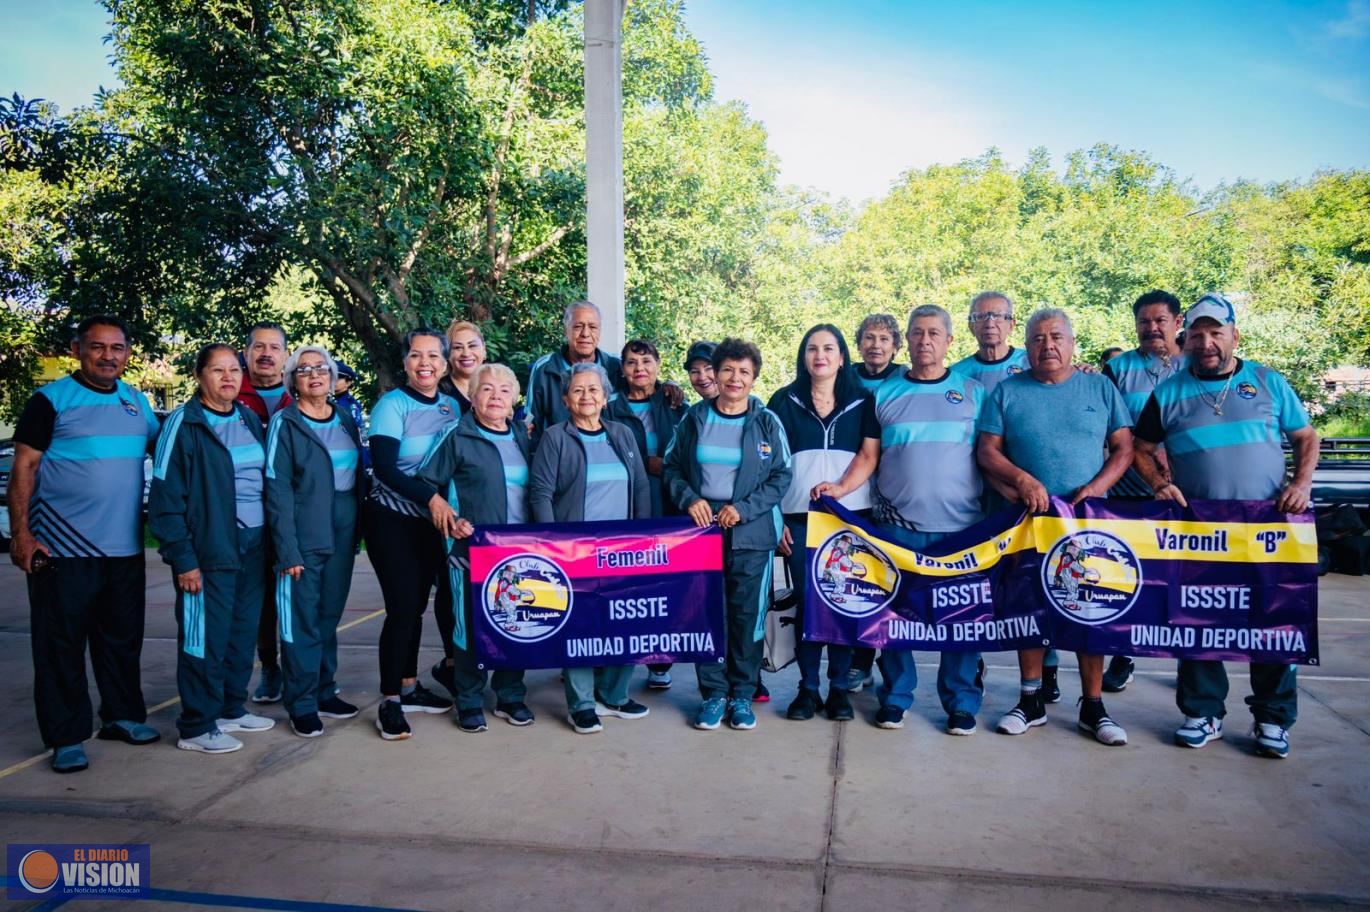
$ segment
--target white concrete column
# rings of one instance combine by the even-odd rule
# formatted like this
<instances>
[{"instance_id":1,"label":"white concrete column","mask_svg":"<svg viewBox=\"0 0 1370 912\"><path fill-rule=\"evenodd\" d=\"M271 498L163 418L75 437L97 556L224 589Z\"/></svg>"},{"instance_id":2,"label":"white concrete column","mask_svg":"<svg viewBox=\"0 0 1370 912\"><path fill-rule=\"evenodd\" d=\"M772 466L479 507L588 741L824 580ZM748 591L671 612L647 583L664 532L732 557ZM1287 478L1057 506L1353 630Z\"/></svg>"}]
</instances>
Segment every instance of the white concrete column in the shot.
<instances>
[{"instance_id":1,"label":"white concrete column","mask_svg":"<svg viewBox=\"0 0 1370 912\"><path fill-rule=\"evenodd\" d=\"M617 355L625 340L624 291L625 276L624 255L621 28L626 0L585 0L585 100L587 188L587 246L588 298L602 310L601 348Z\"/></svg>"}]
</instances>

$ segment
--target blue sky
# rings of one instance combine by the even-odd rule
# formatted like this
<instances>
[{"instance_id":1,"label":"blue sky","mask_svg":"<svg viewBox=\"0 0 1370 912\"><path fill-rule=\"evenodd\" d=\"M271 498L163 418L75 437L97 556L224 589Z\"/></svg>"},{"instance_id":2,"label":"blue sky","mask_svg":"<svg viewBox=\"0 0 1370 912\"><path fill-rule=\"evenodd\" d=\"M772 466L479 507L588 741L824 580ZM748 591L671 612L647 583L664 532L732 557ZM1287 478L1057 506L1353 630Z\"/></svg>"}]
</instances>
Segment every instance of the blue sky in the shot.
<instances>
[{"instance_id":1,"label":"blue sky","mask_svg":"<svg viewBox=\"0 0 1370 912\"><path fill-rule=\"evenodd\" d=\"M1145 151L1205 189L1238 177L1267 181L1304 178L1321 168L1370 167L1370 0L1319 2L1051 3L967 2L931 4L914 0L687 0L687 23L706 46L720 99L740 99L767 127L785 180L856 200L881 195L903 170L975 156L996 145L1016 164L1032 146L1045 145L1057 156L1102 141ZM89 0L0 0L0 14L9 34L0 63L0 92L52 99L65 109L86 102L100 84L111 85L104 11Z\"/></svg>"}]
</instances>

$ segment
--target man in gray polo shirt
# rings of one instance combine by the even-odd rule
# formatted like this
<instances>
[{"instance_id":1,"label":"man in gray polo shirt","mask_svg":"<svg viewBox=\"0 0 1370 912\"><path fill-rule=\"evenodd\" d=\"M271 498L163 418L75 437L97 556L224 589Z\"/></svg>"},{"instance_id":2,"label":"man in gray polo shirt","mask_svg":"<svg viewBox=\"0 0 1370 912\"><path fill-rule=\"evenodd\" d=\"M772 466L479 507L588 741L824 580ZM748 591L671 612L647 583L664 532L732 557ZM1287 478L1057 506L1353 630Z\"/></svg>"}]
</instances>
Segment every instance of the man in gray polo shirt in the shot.
<instances>
[{"instance_id":1,"label":"man in gray polo shirt","mask_svg":"<svg viewBox=\"0 0 1370 912\"><path fill-rule=\"evenodd\" d=\"M1035 513L1048 510L1051 496L1070 498L1076 504L1088 497L1104 497L1132 462L1131 418L1116 386L1102 375L1082 373L1074 368L1075 339L1069 317L1060 309L1040 309L1028 319L1026 336L1030 370L1005 379L991 393L981 417L978 456L981 469L1015 491L1014 499ZM1102 700L1103 656L1078 653L1082 690L1078 726L1108 746L1127 744L1126 731L1107 716ZM1016 736L1047 722L1041 684L1044 649L1020 650L1021 699L1017 705L998 722L997 731Z\"/></svg>"},{"instance_id":2,"label":"man in gray polo shirt","mask_svg":"<svg viewBox=\"0 0 1370 912\"><path fill-rule=\"evenodd\" d=\"M1300 400L1280 373L1234 355L1239 339L1234 308L1222 295L1209 293L1200 298L1184 315L1190 367L1159 386L1149 399L1138 422L1134 463L1138 473L1159 498L1186 504L1186 497L1220 500L1272 500L1281 512L1302 513L1310 503L1312 474L1318 459L1318 437ZM1222 737L1228 681L1223 662L1181 659L1175 700L1186 719L1175 733L1176 744L1197 748ZM1295 722L1297 706L1296 665L1250 663L1251 696L1246 700L1252 711L1257 753L1281 759L1289 754L1288 728ZM1288 438L1294 450L1294 474L1287 481L1281 435ZM1167 477L1156 457L1163 441L1169 458L1171 477Z\"/></svg>"}]
</instances>

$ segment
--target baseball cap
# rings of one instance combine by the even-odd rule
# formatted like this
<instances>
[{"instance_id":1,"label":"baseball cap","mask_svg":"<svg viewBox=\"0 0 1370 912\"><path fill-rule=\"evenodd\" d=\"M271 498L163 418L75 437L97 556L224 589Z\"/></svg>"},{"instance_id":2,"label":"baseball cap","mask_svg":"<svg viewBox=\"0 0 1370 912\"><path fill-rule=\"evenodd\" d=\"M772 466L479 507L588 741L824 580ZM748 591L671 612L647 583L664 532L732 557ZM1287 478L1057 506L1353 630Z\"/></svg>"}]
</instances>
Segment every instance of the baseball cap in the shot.
<instances>
[{"instance_id":1,"label":"baseball cap","mask_svg":"<svg viewBox=\"0 0 1370 912\"><path fill-rule=\"evenodd\" d=\"M358 376L352 367L343 362L336 362L337 374L338 378L346 379L352 382L357 382Z\"/></svg>"},{"instance_id":2,"label":"baseball cap","mask_svg":"<svg viewBox=\"0 0 1370 912\"><path fill-rule=\"evenodd\" d=\"M1221 324L1236 324L1235 310L1230 301L1220 293L1212 292L1202 296L1185 312L1184 323L1185 330L1191 328L1196 321L1202 318L1212 319Z\"/></svg>"},{"instance_id":3,"label":"baseball cap","mask_svg":"<svg viewBox=\"0 0 1370 912\"><path fill-rule=\"evenodd\" d=\"M708 362L712 362L713 354L718 344L710 341L698 341L691 345L684 360L683 366L687 371L694 360L703 360Z\"/></svg>"}]
</instances>

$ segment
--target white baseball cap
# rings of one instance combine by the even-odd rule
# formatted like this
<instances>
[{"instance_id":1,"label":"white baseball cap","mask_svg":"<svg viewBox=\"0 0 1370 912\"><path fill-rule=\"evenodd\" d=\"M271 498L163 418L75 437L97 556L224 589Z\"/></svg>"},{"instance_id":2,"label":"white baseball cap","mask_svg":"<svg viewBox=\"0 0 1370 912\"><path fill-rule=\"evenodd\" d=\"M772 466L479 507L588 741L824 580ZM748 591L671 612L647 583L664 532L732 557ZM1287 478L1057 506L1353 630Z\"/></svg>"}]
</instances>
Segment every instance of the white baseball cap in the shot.
<instances>
[{"instance_id":1,"label":"white baseball cap","mask_svg":"<svg viewBox=\"0 0 1370 912\"><path fill-rule=\"evenodd\" d=\"M1220 293L1212 292L1203 295L1186 311L1184 318L1184 326L1187 331L1198 320L1204 318L1212 319L1221 324L1228 324L1235 325L1236 321L1235 309L1230 301Z\"/></svg>"}]
</instances>

